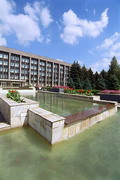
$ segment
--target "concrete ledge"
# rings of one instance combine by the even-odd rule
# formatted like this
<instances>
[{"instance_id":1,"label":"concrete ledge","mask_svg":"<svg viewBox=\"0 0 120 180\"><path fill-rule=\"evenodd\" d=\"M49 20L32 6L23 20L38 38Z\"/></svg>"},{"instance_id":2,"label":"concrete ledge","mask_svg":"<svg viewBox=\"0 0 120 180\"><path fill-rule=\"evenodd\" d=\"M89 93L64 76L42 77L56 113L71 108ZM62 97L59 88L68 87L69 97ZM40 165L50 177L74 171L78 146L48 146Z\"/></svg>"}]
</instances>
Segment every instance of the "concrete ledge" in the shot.
<instances>
[{"instance_id":1,"label":"concrete ledge","mask_svg":"<svg viewBox=\"0 0 120 180\"><path fill-rule=\"evenodd\" d=\"M34 108L39 107L39 104L35 101L30 100L26 98L24 98L25 102L26 103L18 103L8 98L4 95L0 95L0 110L7 123L8 123L12 126L10 127L18 127L23 126L28 124L28 109L30 108Z\"/></svg>"},{"instance_id":2,"label":"concrete ledge","mask_svg":"<svg viewBox=\"0 0 120 180\"><path fill-rule=\"evenodd\" d=\"M66 125L63 129L62 135L62 139L60 140L65 140L70 138L86 130L87 129L88 129L94 125L95 124L102 121L103 120L104 120L109 117L114 115L117 111L117 106L115 106L111 108L100 113L93 116L88 117L85 119L84 120L82 119L76 122L71 123L73 124Z\"/></svg>"},{"instance_id":3,"label":"concrete ledge","mask_svg":"<svg viewBox=\"0 0 120 180\"><path fill-rule=\"evenodd\" d=\"M60 116L56 114L54 114L48 111L41 108L38 108L34 109L29 109L29 125L34 129L47 140L50 144L54 144L60 141L62 136L62 132L64 125L64 120L65 118Z\"/></svg>"}]
</instances>

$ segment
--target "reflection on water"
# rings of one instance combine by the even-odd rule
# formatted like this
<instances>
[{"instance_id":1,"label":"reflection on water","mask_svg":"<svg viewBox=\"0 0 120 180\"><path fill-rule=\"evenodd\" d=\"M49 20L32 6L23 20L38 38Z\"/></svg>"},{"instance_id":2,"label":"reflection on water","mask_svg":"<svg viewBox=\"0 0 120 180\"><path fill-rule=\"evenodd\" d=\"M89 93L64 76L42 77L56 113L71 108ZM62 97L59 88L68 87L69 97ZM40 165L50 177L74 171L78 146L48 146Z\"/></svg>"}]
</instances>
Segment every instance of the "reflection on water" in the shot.
<instances>
[{"instance_id":1,"label":"reflection on water","mask_svg":"<svg viewBox=\"0 0 120 180\"><path fill-rule=\"evenodd\" d=\"M65 116L82 111L84 109L88 109L93 107L94 106L98 106L98 104L90 102L77 100L66 98L63 97L58 94L53 94L41 93L37 93L34 95L26 95L24 96L28 98L39 102L40 107L52 112L58 114L62 116Z\"/></svg>"},{"instance_id":2,"label":"reflection on water","mask_svg":"<svg viewBox=\"0 0 120 180\"><path fill-rule=\"evenodd\" d=\"M120 123L119 119L120 115L119 111L115 116L111 117L87 130L81 134L78 135L69 140L61 142L53 146L49 145L42 137L29 127L21 128L0 133L0 180L85 180L115 180L120 179Z\"/></svg>"}]
</instances>

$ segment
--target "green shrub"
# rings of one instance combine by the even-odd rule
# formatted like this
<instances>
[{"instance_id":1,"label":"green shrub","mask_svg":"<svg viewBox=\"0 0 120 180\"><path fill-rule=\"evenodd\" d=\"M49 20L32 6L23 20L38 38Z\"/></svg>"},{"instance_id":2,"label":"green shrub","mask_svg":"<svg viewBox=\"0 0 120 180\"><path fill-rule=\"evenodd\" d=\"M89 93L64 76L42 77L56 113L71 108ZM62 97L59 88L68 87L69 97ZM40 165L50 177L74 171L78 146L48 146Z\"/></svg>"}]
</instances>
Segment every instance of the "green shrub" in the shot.
<instances>
[{"instance_id":1,"label":"green shrub","mask_svg":"<svg viewBox=\"0 0 120 180\"><path fill-rule=\"evenodd\" d=\"M92 92L95 96L96 95L101 91L99 90L91 90L91 94Z\"/></svg>"},{"instance_id":2,"label":"green shrub","mask_svg":"<svg viewBox=\"0 0 120 180\"><path fill-rule=\"evenodd\" d=\"M22 98L21 100L21 96L19 92L15 90L9 90L6 96L6 97L11 99L19 103L24 102L25 102Z\"/></svg>"}]
</instances>

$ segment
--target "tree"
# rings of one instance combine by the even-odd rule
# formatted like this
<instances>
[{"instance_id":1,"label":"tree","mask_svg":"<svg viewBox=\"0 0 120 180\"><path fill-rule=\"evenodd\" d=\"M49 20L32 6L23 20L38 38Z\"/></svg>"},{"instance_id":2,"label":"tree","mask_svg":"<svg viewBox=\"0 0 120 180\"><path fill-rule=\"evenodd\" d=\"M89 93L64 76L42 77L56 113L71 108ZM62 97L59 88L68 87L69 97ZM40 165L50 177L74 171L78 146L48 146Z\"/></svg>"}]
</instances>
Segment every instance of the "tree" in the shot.
<instances>
[{"instance_id":1,"label":"tree","mask_svg":"<svg viewBox=\"0 0 120 180\"><path fill-rule=\"evenodd\" d=\"M119 87L119 82L116 76L114 75L110 75L109 80L108 86L110 90L119 90L120 86Z\"/></svg>"},{"instance_id":2,"label":"tree","mask_svg":"<svg viewBox=\"0 0 120 180\"><path fill-rule=\"evenodd\" d=\"M88 71L86 67L85 68L85 64L81 69L81 76L82 80L86 80L84 79L88 78Z\"/></svg>"},{"instance_id":3,"label":"tree","mask_svg":"<svg viewBox=\"0 0 120 180\"><path fill-rule=\"evenodd\" d=\"M69 87L74 88L75 88L75 85L72 78L69 78L68 85Z\"/></svg>"},{"instance_id":4,"label":"tree","mask_svg":"<svg viewBox=\"0 0 120 180\"><path fill-rule=\"evenodd\" d=\"M106 89L110 89L108 87L108 78L109 80L108 72L104 70L102 70L100 74L100 76L101 74L104 80Z\"/></svg>"},{"instance_id":5,"label":"tree","mask_svg":"<svg viewBox=\"0 0 120 180\"><path fill-rule=\"evenodd\" d=\"M95 90L95 83L94 76L93 72L91 68L89 68L88 71L88 78L91 84L93 90L94 88Z\"/></svg>"},{"instance_id":6,"label":"tree","mask_svg":"<svg viewBox=\"0 0 120 180\"><path fill-rule=\"evenodd\" d=\"M83 87L81 82L80 79L81 78L75 78L77 79L73 79L75 80L74 85L75 83L75 88L78 89L82 89L82 87Z\"/></svg>"},{"instance_id":7,"label":"tree","mask_svg":"<svg viewBox=\"0 0 120 180\"><path fill-rule=\"evenodd\" d=\"M74 61L74 62L71 67L70 70L70 74L69 79L70 87L77 88L75 89L82 88L82 84L80 80L80 67L79 63Z\"/></svg>"},{"instance_id":8,"label":"tree","mask_svg":"<svg viewBox=\"0 0 120 180\"><path fill-rule=\"evenodd\" d=\"M87 77L84 81L83 86L84 89L91 90L92 89L90 81Z\"/></svg>"},{"instance_id":9,"label":"tree","mask_svg":"<svg viewBox=\"0 0 120 180\"><path fill-rule=\"evenodd\" d=\"M119 89L120 85L120 67L115 56L114 56L111 61L110 64L108 72L108 79L107 77L108 83L108 88L111 89Z\"/></svg>"},{"instance_id":10,"label":"tree","mask_svg":"<svg viewBox=\"0 0 120 180\"><path fill-rule=\"evenodd\" d=\"M116 57L114 56L111 61L110 64L108 72L108 74L112 74L112 75L116 74L116 71L119 67Z\"/></svg>"},{"instance_id":11,"label":"tree","mask_svg":"<svg viewBox=\"0 0 120 180\"><path fill-rule=\"evenodd\" d=\"M102 76L101 73L98 78L98 83L97 88L100 90L105 90L106 89L106 85L105 80Z\"/></svg>"},{"instance_id":12,"label":"tree","mask_svg":"<svg viewBox=\"0 0 120 180\"><path fill-rule=\"evenodd\" d=\"M99 75L97 71L94 75L94 79L95 89L99 89L98 86L98 81Z\"/></svg>"}]
</instances>

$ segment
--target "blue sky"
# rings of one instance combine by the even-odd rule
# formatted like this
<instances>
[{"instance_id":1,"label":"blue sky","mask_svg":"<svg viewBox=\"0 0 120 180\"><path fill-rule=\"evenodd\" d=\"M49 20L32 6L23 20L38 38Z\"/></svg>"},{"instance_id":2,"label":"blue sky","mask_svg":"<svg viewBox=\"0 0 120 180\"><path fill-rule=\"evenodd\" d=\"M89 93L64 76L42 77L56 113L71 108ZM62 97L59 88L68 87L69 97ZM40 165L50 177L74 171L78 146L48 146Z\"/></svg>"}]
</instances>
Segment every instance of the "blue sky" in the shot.
<instances>
[{"instance_id":1,"label":"blue sky","mask_svg":"<svg viewBox=\"0 0 120 180\"><path fill-rule=\"evenodd\" d=\"M80 65L85 64L88 68L91 67L95 71L99 71L103 69L108 69L111 58L115 55L120 63L120 0L46 0L42 1L38 0L34 1L35 0L0 0L0 45L6 46L40 55L62 60L72 64L74 60L79 61Z\"/></svg>"}]
</instances>

